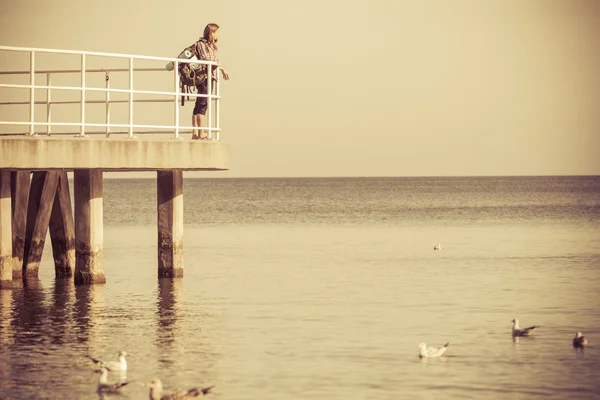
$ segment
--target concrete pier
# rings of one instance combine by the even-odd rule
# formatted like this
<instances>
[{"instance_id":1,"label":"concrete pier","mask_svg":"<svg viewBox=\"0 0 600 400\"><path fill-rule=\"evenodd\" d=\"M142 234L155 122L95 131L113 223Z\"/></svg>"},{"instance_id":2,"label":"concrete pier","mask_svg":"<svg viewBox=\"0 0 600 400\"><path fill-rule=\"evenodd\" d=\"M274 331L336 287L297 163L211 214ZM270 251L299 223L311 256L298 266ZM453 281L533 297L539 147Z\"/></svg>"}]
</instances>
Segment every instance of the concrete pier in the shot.
<instances>
[{"instance_id":1,"label":"concrete pier","mask_svg":"<svg viewBox=\"0 0 600 400\"><path fill-rule=\"evenodd\" d=\"M229 169L229 144L221 141L193 141L186 139L162 139L158 140L122 139L107 139L99 137L9 136L0 138L0 168L7 168L13 170L48 170L101 169L105 171L139 171L180 170L209 171Z\"/></svg>"},{"instance_id":2,"label":"concrete pier","mask_svg":"<svg viewBox=\"0 0 600 400\"><path fill-rule=\"evenodd\" d=\"M37 278L45 240L48 230L52 207L56 191L59 176L58 172L46 171L34 172L31 183L27 215L26 234L24 248L23 273L23 277L28 278Z\"/></svg>"},{"instance_id":3,"label":"concrete pier","mask_svg":"<svg viewBox=\"0 0 600 400\"><path fill-rule=\"evenodd\" d=\"M10 177L11 175L9 170L2 169L0 172L0 289L4 287L10 287L12 279L13 260L12 251L12 228L11 217L12 213L11 206L11 194Z\"/></svg>"},{"instance_id":4,"label":"concrete pier","mask_svg":"<svg viewBox=\"0 0 600 400\"><path fill-rule=\"evenodd\" d=\"M151 60L158 61L155 57L81 51L0 46L0 52L7 57L8 70L0 70L4 92L0 93L2 110L0 142L0 283L12 279L11 287L31 287L38 275L45 240L49 230L54 260L55 275L78 285L101 284L106 282L103 266L103 172L157 172L158 255L158 277L177 278L183 276L183 171L213 171L228 170L230 165L230 143L221 140L221 96L210 94L208 101L207 128L212 140L190 140L194 128L182 121L190 121L178 104L185 94L179 89L177 72L144 66ZM118 89L124 100L116 101L128 105L128 124L110 113L115 99L110 99L112 77L118 77L116 82L128 82L129 89ZM61 82L64 75L81 77L81 87L53 85L51 77ZM51 92L73 89L79 100L63 101L52 98ZM141 82L135 77L152 73L151 85L140 92L134 82ZM90 68L86 57L113 60L103 67ZM42 67L36 54L50 53L57 62ZM74 105L57 118L52 110L68 103ZM138 104L152 102L152 113L140 112ZM29 102L13 94L27 88ZM129 59L129 68L110 66ZM75 174L71 194L67 177L71 173ZM82 61L72 65L66 58L75 57ZM106 102L94 99L105 94ZM20 62L29 59L28 66Z\"/></svg>"},{"instance_id":5,"label":"concrete pier","mask_svg":"<svg viewBox=\"0 0 600 400\"><path fill-rule=\"evenodd\" d=\"M157 171L157 176L158 262L157 273L159 278L178 278L183 276L183 171L212 171L229 169L229 144L221 141L193 141L185 139L171 139L143 140L135 138L119 139L82 136L78 137L16 136L0 136L0 193L0 283L12 281L12 287L18 286L20 280L37 278L45 240L48 230L52 243L56 278L72 277L76 285L99 284L106 283L103 265L103 171ZM74 204L71 204L67 171L74 172Z\"/></svg>"},{"instance_id":6,"label":"concrete pier","mask_svg":"<svg viewBox=\"0 0 600 400\"><path fill-rule=\"evenodd\" d=\"M102 264L103 252L103 190L102 171L98 169L83 169L74 171L75 230L76 262L74 280L76 284L91 284L106 283Z\"/></svg>"},{"instance_id":7,"label":"concrete pier","mask_svg":"<svg viewBox=\"0 0 600 400\"><path fill-rule=\"evenodd\" d=\"M183 171L175 170L173 171L157 171L157 209L158 231L158 277L163 278L174 278L183 277Z\"/></svg>"}]
</instances>

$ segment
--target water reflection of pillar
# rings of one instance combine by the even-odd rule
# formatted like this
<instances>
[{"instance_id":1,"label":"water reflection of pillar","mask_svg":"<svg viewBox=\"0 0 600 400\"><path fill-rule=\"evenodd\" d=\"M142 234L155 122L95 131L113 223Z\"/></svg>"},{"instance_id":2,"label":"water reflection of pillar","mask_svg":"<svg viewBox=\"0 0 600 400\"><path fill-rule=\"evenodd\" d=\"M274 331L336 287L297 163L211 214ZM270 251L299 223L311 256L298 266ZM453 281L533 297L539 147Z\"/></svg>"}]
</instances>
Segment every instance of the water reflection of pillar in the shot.
<instances>
[{"instance_id":1,"label":"water reflection of pillar","mask_svg":"<svg viewBox=\"0 0 600 400\"><path fill-rule=\"evenodd\" d=\"M13 345L14 341L14 333L11 327L12 320L11 316L12 308L12 292L7 290L0 290L0 352L3 354L0 357L0 387L4 387L7 390L5 382L12 382L11 375L13 374L12 367L12 352L8 351L9 346Z\"/></svg>"},{"instance_id":2,"label":"water reflection of pillar","mask_svg":"<svg viewBox=\"0 0 600 400\"><path fill-rule=\"evenodd\" d=\"M165 368L173 364L177 358L173 353L173 346L175 345L179 329L179 317L178 312L180 307L179 300L181 289L182 279L158 279L157 318L157 331L156 344L157 350L161 355L158 360L162 364L161 368Z\"/></svg>"},{"instance_id":3,"label":"water reflection of pillar","mask_svg":"<svg viewBox=\"0 0 600 400\"><path fill-rule=\"evenodd\" d=\"M40 280L32 278L22 281L22 288L13 288L12 292L13 298L13 311L12 326L15 342L20 345L28 345L34 347L38 344L40 339L43 334L46 322L47 310L45 306L45 296Z\"/></svg>"},{"instance_id":4,"label":"water reflection of pillar","mask_svg":"<svg viewBox=\"0 0 600 400\"><path fill-rule=\"evenodd\" d=\"M73 279L59 279L55 279L54 290L52 296L52 300L49 311L49 329L47 330L52 344L65 344L74 343L77 339L73 331L72 309L75 303L75 293Z\"/></svg>"},{"instance_id":5,"label":"water reflection of pillar","mask_svg":"<svg viewBox=\"0 0 600 400\"><path fill-rule=\"evenodd\" d=\"M181 288L182 280L178 279L173 280L169 279L158 279L158 286L157 312L158 320L158 336L157 341L159 346L168 345L172 344L175 340L178 322L178 308L179 292Z\"/></svg>"},{"instance_id":6,"label":"water reflection of pillar","mask_svg":"<svg viewBox=\"0 0 600 400\"><path fill-rule=\"evenodd\" d=\"M75 293L74 318L74 329L78 342L83 343L87 343L89 354L97 354L98 352L94 338L97 333L91 329L96 328L100 322L96 310L102 307L103 299L103 285L76 285L74 289Z\"/></svg>"},{"instance_id":7,"label":"water reflection of pillar","mask_svg":"<svg viewBox=\"0 0 600 400\"><path fill-rule=\"evenodd\" d=\"M4 348L12 343L14 334L10 326L12 321L11 312L12 314L12 292L5 290L0 290L0 348ZM0 373L2 372L2 368L0 368Z\"/></svg>"}]
</instances>

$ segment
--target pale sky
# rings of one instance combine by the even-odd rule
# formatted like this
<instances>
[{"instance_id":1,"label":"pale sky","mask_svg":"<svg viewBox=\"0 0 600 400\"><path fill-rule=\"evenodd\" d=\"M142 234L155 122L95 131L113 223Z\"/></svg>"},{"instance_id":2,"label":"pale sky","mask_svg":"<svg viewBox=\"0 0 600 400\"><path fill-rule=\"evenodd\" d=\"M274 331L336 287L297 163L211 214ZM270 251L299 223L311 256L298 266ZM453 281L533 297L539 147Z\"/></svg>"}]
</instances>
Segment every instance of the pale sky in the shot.
<instances>
[{"instance_id":1,"label":"pale sky","mask_svg":"<svg viewBox=\"0 0 600 400\"><path fill-rule=\"evenodd\" d=\"M215 173L191 173L185 176L236 177L386 176L557 175L600 174L600 1L592 0L318 0L286 1L278 0L198 1L178 0L4 0L0 2L0 44L5 45L173 57L197 39L208 22L220 24L220 59L232 78L222 84L221 126L223 139L231 143L231 171ZM193 105L190 101L181 111L184 118L190 119Z\"/></svg>"}]
</instances>

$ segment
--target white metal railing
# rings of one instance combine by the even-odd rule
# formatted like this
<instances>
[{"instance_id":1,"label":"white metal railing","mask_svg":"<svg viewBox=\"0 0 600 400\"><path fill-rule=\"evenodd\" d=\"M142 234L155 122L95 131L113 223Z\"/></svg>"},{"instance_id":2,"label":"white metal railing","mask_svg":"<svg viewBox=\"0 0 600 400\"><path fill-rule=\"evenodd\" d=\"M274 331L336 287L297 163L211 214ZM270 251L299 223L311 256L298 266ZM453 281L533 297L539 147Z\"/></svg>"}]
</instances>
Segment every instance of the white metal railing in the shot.
<instances>
[{"instance_id":1,"label":"white metal railing","mask_svg":"<svg viewBox=\"0 0 600 400\"><path fill-rule=\"evenodd\" d=\"M212 77L213 69L218 67L217 63L209 61L121 54L36 48L0 46L0 52L14 52L29 53L29 71L0 71L0 75L29 75L29 84L0 83L0 88L29 89L29 101L3 101L0 97L0 106L29 105L29 120L14 121L0 120L0 125L29 126L28 132L12 133L16 135L36 135L35 126L46 126L46 135L73 135L73 132L65 133L52 132L52 127L60 126L67 127L80 127L79 136L94 134L126 134L130 137L134 137L134 133L155 134L174 133L174 138L179 138L180 133L188 133L193 130L201 129L208 132L209 139L220 140L220 85L218 80L213 94L212 79L208 79L208 94L184 93L180 92L180 82L178 67L180 63L190 63L207 64L208 76ZM174 116L174 123L169 125L141 124L134 124L134 103L171 103ZM179 100L184 97L208 97L207 112L207 127L198 127L179 124L180 116ZM36 54L47 53L69 55L79 55L81 59L80 69L52 69L36 70ZM160 74L167 79L170 73L174 91L134 90L135 72L152 72ZM78 121L52 122L52 105L69 105L80 104L80 112ZM86 68L86 61L89 56L95 56L116 59L128 59L128 68ZM129 123L111 123L111 104L115 103L129 103ZM105 104L105 123L91 123L86 121L86 104ZM52 77L58 74L80 74L81 79L80 86L52 86ZM164 61L174 63L174 68L170 71L166 68L134 68L134 60ZM129 75L129 89L120 89L110 88L110 74L125 73ZM57 90L80 91L79 101L52 101L52 93ZM90 73L105 73L105 87L87 87L85 76ZM35 104L46 105L46 121L35 121ZM91 100L86 98L87 92L105 92L105 100ZM46 90L46 101L35 101L35 89ZM111 99L110 93L128 93L128 100L117 100ZM172 98L135 99L134 95L144 95L167 96ZM46 75L46 84L37 84L36 75ZM88 131L87 128L104 128L104 131ZM111 130L125 127L128 132Z\"/></svg>"}]
</instances>

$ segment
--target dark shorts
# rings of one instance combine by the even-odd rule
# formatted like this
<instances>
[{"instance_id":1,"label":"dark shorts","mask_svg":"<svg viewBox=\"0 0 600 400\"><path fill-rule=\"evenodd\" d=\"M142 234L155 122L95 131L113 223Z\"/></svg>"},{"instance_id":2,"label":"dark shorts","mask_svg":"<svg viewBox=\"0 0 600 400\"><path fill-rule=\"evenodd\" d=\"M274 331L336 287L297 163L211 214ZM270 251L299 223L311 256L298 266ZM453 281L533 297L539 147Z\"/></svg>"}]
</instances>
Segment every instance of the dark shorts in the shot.
<instances>
[{"instance_id":1,"label":"dark shorts","mask_svg":"<svg viewBox=\"0 0 600 400\"><path fill-rule=\"evenodd\" d=\"M197 115L199 114L206 115L207 106L208 102L206 97L197 97L196 100L193 112L193 115ZM196 87L198 94L207 94L208 92L207 84L207 80L203 81L205 82Z\"/></svg>"}]
</instances>

